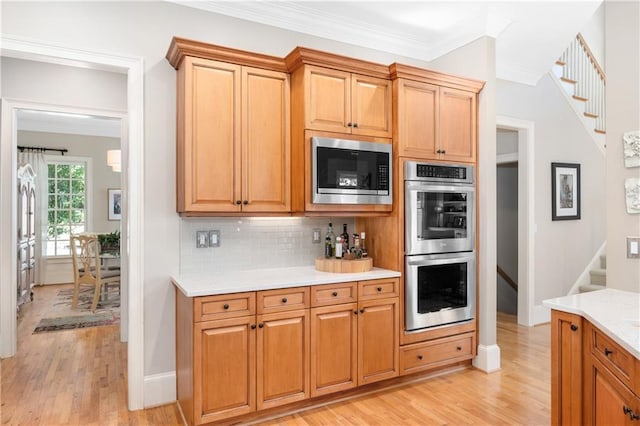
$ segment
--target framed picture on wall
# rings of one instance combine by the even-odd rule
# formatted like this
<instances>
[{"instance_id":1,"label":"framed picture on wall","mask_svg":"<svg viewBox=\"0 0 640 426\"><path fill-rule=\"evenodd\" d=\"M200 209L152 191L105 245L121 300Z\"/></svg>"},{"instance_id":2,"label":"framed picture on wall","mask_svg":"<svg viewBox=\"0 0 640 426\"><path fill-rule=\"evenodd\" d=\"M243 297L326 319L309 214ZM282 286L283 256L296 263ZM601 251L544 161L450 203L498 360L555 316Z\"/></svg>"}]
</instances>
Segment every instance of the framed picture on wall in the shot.
<instances>
[{"instance_id":1,"label":"framed picture on wall","mask_svg":"<svg viewBox=\"0 0 640 426\"><path fill-rule=\"evenodd\" d=\"M122 206L121 189L108 189L108 220L121 220L121 212Z\"/></svg>"},{"instance_id":2,"label":"framed picture on wall","mask_svg":"<svg viewBox=\"0 0 640 426\"><path fill-rule=\"evenodd\" d=\"M552 220L576 220L581 218L581 195L580 172L580 164L564 163L551 163L552 203Z\"/></svg>"}]
</instances>

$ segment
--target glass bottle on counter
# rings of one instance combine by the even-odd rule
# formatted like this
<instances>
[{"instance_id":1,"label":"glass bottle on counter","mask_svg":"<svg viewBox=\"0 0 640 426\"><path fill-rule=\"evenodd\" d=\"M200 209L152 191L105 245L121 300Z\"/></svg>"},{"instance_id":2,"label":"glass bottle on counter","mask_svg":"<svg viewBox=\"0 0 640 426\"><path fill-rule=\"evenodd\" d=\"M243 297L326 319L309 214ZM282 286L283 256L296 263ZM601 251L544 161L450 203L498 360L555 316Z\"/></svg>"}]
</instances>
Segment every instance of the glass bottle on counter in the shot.
<instances>
[{"instance_id":1,"label":"glass bottle on counter","mask_svg":"<svg viewBox=\"0 0 640 426\"><path fill-rule=\"evenodd\" d=\"M332 257L335 255L336 241L336 236L334 232L332 227L332 223L329 223L328 230L327 229L326 239L328 238L330 241L331 248L331 252L328 257Z\"/></svg>"},{"instance_id":2,"label":"glass bottle on counter","mask_svg":"<svg viewBox=\"0 0 640 426\"><path fill-rule=\"evenodd\" d=\"M365 239L365 233L363 230L360 235L360 246L362 254L362 258L366 258L368 257L368 253L366 248Z\"/></svg>"},{"instance_id":3,"label":"glass bottle on counter","mask_svg":"<svg viewBox=\"0 0 640 426\"><path fill-rule=\"evenodd\" d=\"M333 254L332 250L331 241L331 240L328 234L327 235L325 238L325 242L324 251L325 258L331 258Z\"/></svg>"},{"instance_id":4,"label":"glass bottle on counter","mask_svg":"<svg viewBox=\"0 0 640 426\"><path fill-rule=\"evenodd\" d=\"M362 253L360 240L360 236L356 233L354 234L353 235L353 253L354 251L356 259L362 258Z\"/></svg>"},{"instance_id":5,"label":"glass bottle on counter","mask_svg":"<svg viewBox=\"0 0 640 426\"><path fill-rule=\"evenodd\" d=\"M337 259L341 259L343 256L343 244L342 246L341 236L337 236L336 241L335 254L335 258Z\"/></svg>"},{"instance_id":6,"label":"glass bottle on counter","mask_svg":"<svg viewBox=\"0 0 640 426\"><path fill-rule=\"evenodd\" d=\"M343 248L343 255L349 252L349 245L350 237L347 230L347 224L343 224L343 234L342 232L341 237Z\"/></svg>"}]
</instances>

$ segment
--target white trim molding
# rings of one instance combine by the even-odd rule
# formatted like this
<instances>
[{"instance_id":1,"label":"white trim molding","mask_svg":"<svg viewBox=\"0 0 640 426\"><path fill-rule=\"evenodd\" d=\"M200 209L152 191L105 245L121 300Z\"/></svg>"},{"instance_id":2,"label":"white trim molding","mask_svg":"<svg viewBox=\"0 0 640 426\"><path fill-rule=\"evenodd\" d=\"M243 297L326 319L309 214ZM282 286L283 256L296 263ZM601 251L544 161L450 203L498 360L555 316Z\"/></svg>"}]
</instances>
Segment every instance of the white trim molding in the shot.
<instances>
[{"instance_id":1,"label":"white trim molding","mask_svg":"<svg viewBox=\"0 0 640 426\"><path fill-rule=\"evenodd\" d=\"M122 225L126 235L123 239L123 274L128 284L126 302L127 327L125 339L129 341L127 366L128 386L128 404L130 411L144 408L144 302L143 294L144 272L143 266L144 256L144 203L144 67L143 58L94 51L42 41L1 34L1 55L36 61L127 73L127 115L123 117L123 125L128 131L122 141L123 157L123 202L124 212ZM11 356L16 352L15 296L15 290L15 272L10 259L15 258L11 243L15 241L15 202L14 198L16 153L13 147L13 127L15 108L2 100L2 123L0 149L0 209L2 213L0 221L0 267L11 272L0 279L0 355Z\"/></svg>"},{"instance_id":2,"label":"white trim molding","mask_svg":"<svg viewBox=\"0 0 640 426\"><path fill-rule=\"evenodd\" d=\"M488 346L484 345L478 345L477 352L477 356L473 360L473 366L487 373L491 373L501 369L501 352L498 344Z\"/></svg>"},{"instance_id":3,"label":"white trim molding","mask_svg":"<svg viewBox=\"0 0 640 426\"><path fill-rule=\"evenodd\" d=\"M174 370L170 372L157 374L144 377L144 407L149 408L176 402L176 374Z\"/></svg>"},{"instance_id":4,"label":"white trim molding","mask_svg":"<svg viewBox=\"0 0 640 426\"><path fill-rule=\"evenodd\" d=\"M496 116L496 126L500 128L518 131L518 277L518 324L527 326L531 326L535 324L533 312L535 276L534 260L535 246L535 183L534 166L535 126L534 122L506 116Z\"/></svg>"}]
</instances>

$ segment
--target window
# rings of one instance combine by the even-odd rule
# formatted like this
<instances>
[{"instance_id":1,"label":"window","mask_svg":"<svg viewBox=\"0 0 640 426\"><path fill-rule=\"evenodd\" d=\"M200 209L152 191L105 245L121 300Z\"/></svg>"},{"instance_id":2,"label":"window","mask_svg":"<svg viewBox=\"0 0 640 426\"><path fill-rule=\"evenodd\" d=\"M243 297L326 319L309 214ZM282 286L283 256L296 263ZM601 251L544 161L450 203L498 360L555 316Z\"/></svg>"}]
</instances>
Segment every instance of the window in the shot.
<instances>
[{"instance_id":1,"label":"window","mask_svg":"<svg viewBox=\"0 0 640 426\"><path fill-rule=\"evenodd\" d=\"M88 203L88 187L87 183L88 169L88 160L79 158L71 159L56 158L47 161L48 177L48 219L46 241L46 256L63 256L70 255L70 235L87 231Z\"/></svg>"}]
</instances>

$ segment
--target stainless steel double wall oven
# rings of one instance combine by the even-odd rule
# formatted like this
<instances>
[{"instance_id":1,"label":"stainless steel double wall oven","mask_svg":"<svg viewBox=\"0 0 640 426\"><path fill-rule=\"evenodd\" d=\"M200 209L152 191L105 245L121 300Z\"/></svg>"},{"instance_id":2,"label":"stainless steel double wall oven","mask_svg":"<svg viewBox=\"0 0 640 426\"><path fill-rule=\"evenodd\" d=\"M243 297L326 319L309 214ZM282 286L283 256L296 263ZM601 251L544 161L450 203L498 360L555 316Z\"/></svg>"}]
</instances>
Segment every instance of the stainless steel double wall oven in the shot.
<instances>
[{"instance_id":1,"label":"stainless steel double wall oven","mask_svg":"<svg viewBox=\"0 0 640 426\"><path fill-rule=\"evenodd\" d=\"M476 284L475 237L475 191L473 166L464 165L424 163L407 161L405 165L405 318L406 331L410 331L473 320L475 315Z\"/></svg>"}]
</instances>

